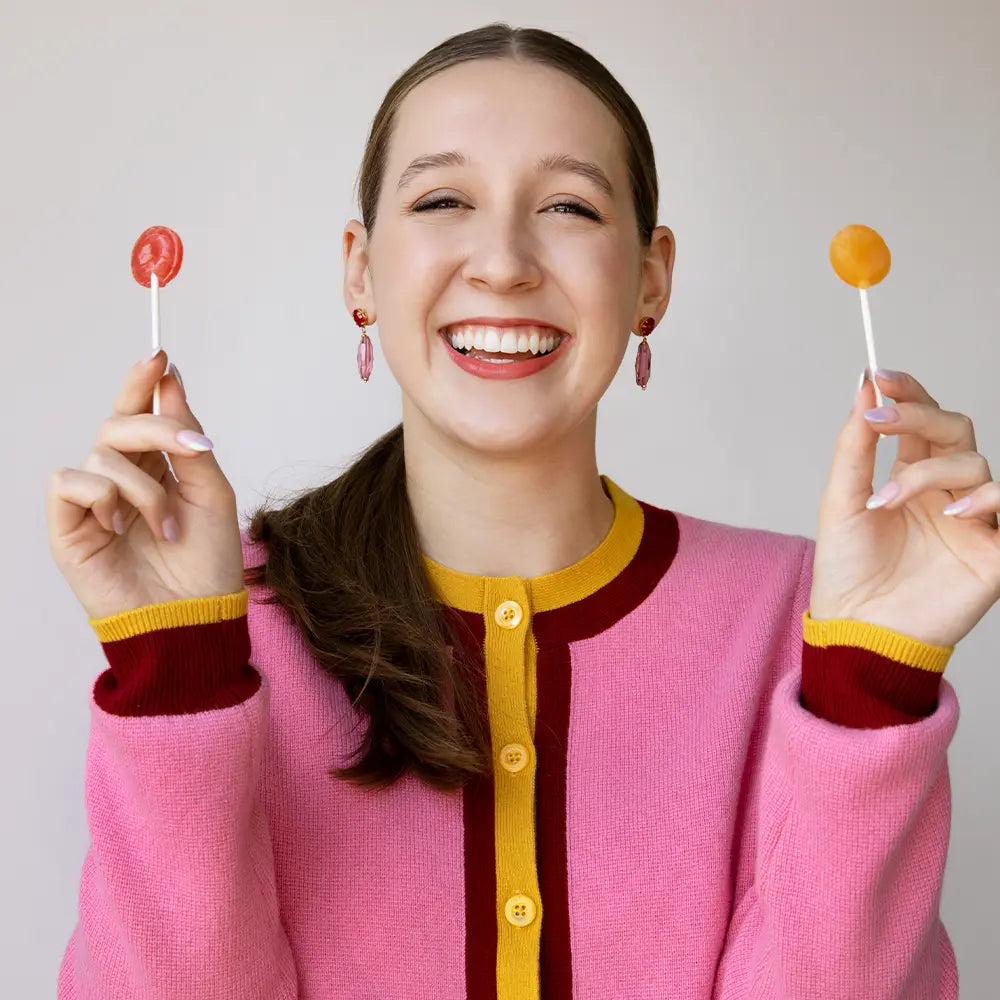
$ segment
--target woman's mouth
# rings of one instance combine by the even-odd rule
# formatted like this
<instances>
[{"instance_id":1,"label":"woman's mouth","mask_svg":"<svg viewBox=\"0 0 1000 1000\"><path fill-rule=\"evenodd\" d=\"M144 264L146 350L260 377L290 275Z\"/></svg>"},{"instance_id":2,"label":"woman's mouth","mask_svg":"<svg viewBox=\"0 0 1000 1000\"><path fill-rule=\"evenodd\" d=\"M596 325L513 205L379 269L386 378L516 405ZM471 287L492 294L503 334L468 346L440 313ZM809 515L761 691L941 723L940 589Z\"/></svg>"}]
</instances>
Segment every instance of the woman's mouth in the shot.
<instances>
[{"instance_id":1,"label":"woman's mouth","mask_svg":"<svg viewBox=\"0 0 1000 1000\"><path fill-rule=\"evenodd\" d=\"M525 360L552 352L556 349L564 336L553 328L534 326L503 327L459 324L445 328L442 332L452 347L464 355L500 363L506 360Z\"/></svg>"},{"instance_id":2,"label":"woman's mouth","mask_svg":"<svg viewBox=\"0 0 1000 1000\"><path fill-rule=\"evenodd\" d=\"M457 324L441 329L440 334L449 349L449 356L467 372L484 378L520 378L542 370L563 354L571 338L552 328L537 326L498 327L474 324Z\"/></svg>"}]
</instances>

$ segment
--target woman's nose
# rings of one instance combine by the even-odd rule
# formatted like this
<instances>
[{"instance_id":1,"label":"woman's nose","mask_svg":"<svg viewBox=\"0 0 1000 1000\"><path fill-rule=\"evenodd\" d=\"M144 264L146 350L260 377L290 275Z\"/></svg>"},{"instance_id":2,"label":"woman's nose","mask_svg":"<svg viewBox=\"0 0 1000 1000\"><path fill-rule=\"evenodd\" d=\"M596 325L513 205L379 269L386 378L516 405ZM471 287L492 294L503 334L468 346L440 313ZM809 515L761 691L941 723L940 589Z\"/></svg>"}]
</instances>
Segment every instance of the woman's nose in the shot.
<instances>
[{"instance_id":1,"label":"woman's nose","mask_svg":"<svg viewBox=\"0 0 1000 1000\"><path fill-rule=\"evenodd\" d=\"M486 285L499 291L508 290L515 287L532 287L540 281L541 269L527 238L509 229L498 232L494 229L492 233L484 236L470 253L462 269L463 276L467 281Z\"/></svg>"}]
</instances>

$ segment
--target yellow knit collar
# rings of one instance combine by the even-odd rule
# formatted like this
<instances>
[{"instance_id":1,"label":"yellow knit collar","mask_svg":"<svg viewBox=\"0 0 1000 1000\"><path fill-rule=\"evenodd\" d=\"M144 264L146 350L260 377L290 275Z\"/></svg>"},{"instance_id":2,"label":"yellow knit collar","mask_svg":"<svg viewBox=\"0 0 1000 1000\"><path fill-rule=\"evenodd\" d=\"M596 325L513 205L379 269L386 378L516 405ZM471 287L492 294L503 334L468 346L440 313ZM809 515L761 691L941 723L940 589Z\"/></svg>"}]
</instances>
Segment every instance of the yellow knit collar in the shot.
<instances>
[{"instance_id":1,"label":"yellow knit collar","mask_svg":"<svg viewBox=\"0 0 1000 1000\"><path fill-rule=\"evenodd\" d=\"M531 599L532 610L536 612L553 610L584 599L611 582L627 567L637 552L643 533L644 516L640 503L603 474L601 480L614 503L615 516L609 533L595 549L572 565L548 574L523 580ZM424 562L433 588L441 601L459 610L470 612L482 612L485 607L485 586L488 580L519 579L515 577L489 577L463 573L447 567L424 555Z\"/></svg>"}]
</instances>

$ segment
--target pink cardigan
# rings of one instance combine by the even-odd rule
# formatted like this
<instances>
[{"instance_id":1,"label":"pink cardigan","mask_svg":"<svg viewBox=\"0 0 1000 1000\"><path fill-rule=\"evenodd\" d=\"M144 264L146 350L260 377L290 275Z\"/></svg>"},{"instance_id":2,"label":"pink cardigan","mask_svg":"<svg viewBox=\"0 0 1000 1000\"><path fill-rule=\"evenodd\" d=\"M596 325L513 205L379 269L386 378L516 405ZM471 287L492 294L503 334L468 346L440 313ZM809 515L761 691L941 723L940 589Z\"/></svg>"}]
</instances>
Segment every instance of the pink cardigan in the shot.
<instances>
[{"instance_id":1,"label":"pink cardigan","mask_svg":"<svg viewBox=\"0 0 1000 1000\"><path fill-rule=\"evenodd\" d=\"M956 694L941 674L951 652L861 622L812 622L808 612L814 542L803 537L710 522L637 501L602 476L616 507L615 525L601 546L574 567L534 579L470 577L425 561L442 602L467 625L482 663L496 757L493 776L447 795L409 777L387 791L366 791L327 776L327 768L347 763L365 725L337 681L318 667L286 612L242 594L159 605L92 622L110 664L95 682L84 788L92 842L83 865L77 923L58 974L60 1000L641 1000L841 1000L952 1000L959 995L955 956L938 911L951 822L947 752L960 716ZM243 532L246 566L267 557Z\"/></svg>"}]
</instances>

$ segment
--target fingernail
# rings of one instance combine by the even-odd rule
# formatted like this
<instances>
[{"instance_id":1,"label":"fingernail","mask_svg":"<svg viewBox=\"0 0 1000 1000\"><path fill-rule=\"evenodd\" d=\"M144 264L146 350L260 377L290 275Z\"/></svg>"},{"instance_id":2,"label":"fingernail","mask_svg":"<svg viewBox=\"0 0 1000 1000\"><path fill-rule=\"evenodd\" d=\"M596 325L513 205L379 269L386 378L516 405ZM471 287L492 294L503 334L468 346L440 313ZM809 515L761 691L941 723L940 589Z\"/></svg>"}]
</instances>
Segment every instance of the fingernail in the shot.
<instances>
[{"instance_id":1,"label":"fingernail","mask_svg":"<svg viewBox=\"0 0 1000 1000\"><path fill-rule=\"evenodd\" d=\"M115 509L112 520L113 528L116 534L120 535L124 534L124 530L123 518L121 512Z\"/></svg>"},{"instance_id":2,"label":"fingernail","mask_svg":"<svg viewBox=\"0 0 1000 1000\"><path fill-rule=\"evenodd\" d=\"M179 370L175 364L171 361L168 365L166 372L167 376L171 374L175 375L179 384L184 392L186 399L186 392L184 389L184 384Z\"/></svg>"},{"instance_id":3,"label":"fingernail","mask_svg":"<svg viewBox=\"0 0 1000 1000\"><path fill-rule=\"evenodd\" d=\"M864 417L871 422L889 422L898 419L899 415L897 410L893 407L878 407L864 411Z\"/></svg>"},{"instance_id":4,"label":"fingernail","mask_svg":"<svg viewBox=\"0 0 1000 1000\"><path fill-rule=\"evenodd\" d=\"M869 499L866 504L866 509L874 509L882 506L898 496L901 488L897 483L890 481L874 494Z\"/></svg>"},{"instance_id":5,"label":"fingernail","mask_svg":"<svg viewBox=\"0 0 1000 1000\"><path fill-rule=\"evenodd\" d=\"M896 371L879 368L877 368L875 373L878 377L889 380L898 380L903 377L903 373Z\"/></svg>"},{"instance_id":6,"label":"fingernail","mask_svg":"<svg viewBox=\"0 0 1000 1000\"><path fill-rule=\"evenodd\" d=\"M966 497L958 501L956 501L944 508L942 513L946 515L952 515L964 512L971 507L972 501L970 497Z\"/></svg>"},{"instance_id":7,"label":"fingernail","mask_svg":"<svg viewBox=\"0 0 1000 1000\"><path fill-rule=\"evenodd\" d=\"M205 451L212 450L214 446L213 442L207 437L188 429L183 429L177 433L176 438L178 442L184 446L199 451Z\"/></svg>"},{"instance_id":8,"label":"fingernail","mask_svg":"<svg viewBox=\"0 0 1000 1000\"><path fill-rule=\"evenodd\" d=\"M163 522L163 532L166 539L171 542L177 542L180 536L178 523L175 517L169 516Z\"/></svg>"},{"instance_id":9,"label":"fingernail","mask_svg":"<svg viewBox=\"0 0 1000 1000\"><path fill-rule=\"evenodd\" d=\"M148 365L164 351L160 348L144 359L143 363Z\"/></svg>"},{"instance_id":10,"label":"fingernail","mask_svg":"<svg viewBox=\"0 0 1000 1000\"><path fill-rule=\"evenodd\" d=\"M862 372L859 378L857 386L856 391L857 392L861 390L866 380L868 375L868 371L867 366Z\"/></svg>"}]
</instances>

